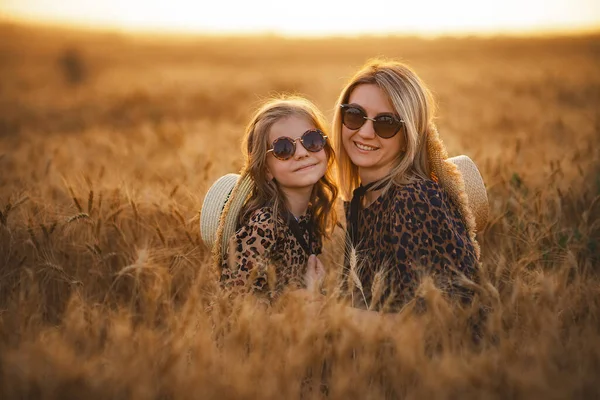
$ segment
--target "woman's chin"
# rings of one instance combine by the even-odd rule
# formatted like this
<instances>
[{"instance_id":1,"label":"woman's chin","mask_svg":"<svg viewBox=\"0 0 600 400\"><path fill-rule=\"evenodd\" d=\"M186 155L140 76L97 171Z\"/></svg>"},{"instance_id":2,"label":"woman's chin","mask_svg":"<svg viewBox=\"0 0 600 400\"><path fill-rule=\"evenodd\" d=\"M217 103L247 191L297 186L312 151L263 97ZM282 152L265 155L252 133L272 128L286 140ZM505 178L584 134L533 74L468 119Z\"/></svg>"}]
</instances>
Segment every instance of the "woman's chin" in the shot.
<instances>
[{"instance_id":1,"label":"woman's chin","mask_svg":"<svg viewBox=\"0 0 600 400\"><path fill-rule=\"evenodd\" d=\"M360 168L377 168L379 160L371 155L359 154L354 154L350 156L350 158L353 164Z\"/></svg>"}]
</instances>

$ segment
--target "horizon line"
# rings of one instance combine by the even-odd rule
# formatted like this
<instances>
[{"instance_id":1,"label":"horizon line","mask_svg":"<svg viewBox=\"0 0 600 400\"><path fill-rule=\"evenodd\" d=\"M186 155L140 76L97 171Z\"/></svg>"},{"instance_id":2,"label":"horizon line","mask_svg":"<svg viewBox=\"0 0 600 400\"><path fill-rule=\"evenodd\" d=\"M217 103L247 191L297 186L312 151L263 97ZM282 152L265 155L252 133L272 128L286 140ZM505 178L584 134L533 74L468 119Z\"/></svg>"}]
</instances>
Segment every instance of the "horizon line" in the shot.
<instances>
[{"instance_id":1,"label":"horizon line","mask_svg":"<svg viewBox=\"0 0 600 400\"><path fill-rule=\"evenodd\" d=\"M536 38L548 36L586 36L600 34L600 24L572 27L516 29L488 30L479 31L475 30L449 30L433 32L411 31L366 32L350 33L338 32L326 34L299 34L280 32L273 30L243 30L237 31L233 30L219 31L196 29L181 29L166 27L125 27L118 24L102 23L89 23L66 20L33 18L24 16L12 16L0 15L0 25L16 25L24 27L72 30L94 33L117 34L149 36L175 37L179 38L192 37L217 37L221 38L234 37L275 37L295 39L355 38L364 37L408 37L428 39L443 38L461 38L474 37L483 38L506 37L531 37Z\"/></svg>"}]
</instances>

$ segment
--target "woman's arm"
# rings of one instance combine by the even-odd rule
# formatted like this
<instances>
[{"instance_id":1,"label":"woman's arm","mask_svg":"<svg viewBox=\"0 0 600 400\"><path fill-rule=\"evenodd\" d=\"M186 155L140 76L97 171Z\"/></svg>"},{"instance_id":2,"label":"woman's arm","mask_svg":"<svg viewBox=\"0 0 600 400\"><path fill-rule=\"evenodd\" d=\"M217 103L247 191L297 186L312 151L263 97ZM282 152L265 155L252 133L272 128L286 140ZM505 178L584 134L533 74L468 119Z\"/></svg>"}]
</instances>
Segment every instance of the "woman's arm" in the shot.
<instances>
[{"instance_id":1,"label":"woman's arm","mask_svg":"<svg viewBox=\"0 0 600 400\"><path fill-rule=\"evenodd\" d=\"M420 189L415 192L412 208L408 207L403 208L397 203L394 225L404 224L403 232L399 234L398 240L395 246L396 258L400 260L405 259L419 267L424 267L444 280L451 280L450 284L455 287L457 272L464 273L468 278L473 278L476 272L477 261L473 244L470 238L464 221L455 205L442 188L436 182L428 181L421 184ZM410 210L407 215L401 215L407 212L406 208Z\"/></svg>"}]
</instances>

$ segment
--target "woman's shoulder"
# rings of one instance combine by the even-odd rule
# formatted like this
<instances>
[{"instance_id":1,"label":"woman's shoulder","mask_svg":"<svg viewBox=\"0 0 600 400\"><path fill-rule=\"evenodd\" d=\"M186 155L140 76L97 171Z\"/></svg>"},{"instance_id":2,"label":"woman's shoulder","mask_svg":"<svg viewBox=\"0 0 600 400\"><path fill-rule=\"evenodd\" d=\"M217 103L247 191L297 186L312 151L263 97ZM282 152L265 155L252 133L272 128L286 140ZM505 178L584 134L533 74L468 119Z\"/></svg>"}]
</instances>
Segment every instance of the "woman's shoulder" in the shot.
<instances>
[{"instance_id":1,"label":"woman's shoulder","mask_svg":"<svg viewBox=\"0 0 600 400\"><path fill-rule=\"evenodd\" d=\"M422 192L429 193L433 194L437 192L443 191L443 189L438 182L432 179L416 178L409 183L402 185L396 186L397 192L409 192L407 193L416 192Z\"/></svg>"},{"instance_id":2,"label":"woman's shoulder","mask_svg":"<svg viewBox=\"0 0 600 400\"><path fill-rule=\"evenodd\" d=\"M444 192L444 190L440 184L432 179L416 178L408 183L400 185L394 185L390 190L392 196L397 197L407 196L413 193L422 194L429 196L434 196Z\"/></svg>"},{"instance_id":3,"label":"woman's shoulder","mask_svg":"<svg viewBox=\"0 0 600 400\"><path fill-rule=\"evenodd\" d=\"M419 178L407 184L395 186L390 190L390 196L396 206L400 205L411 209L417 204L425 204L434 207L441 207L444 203L448 201L448 197L442 186L437 182L431 179L427 179Z\"/></svg>"}]
</instances>

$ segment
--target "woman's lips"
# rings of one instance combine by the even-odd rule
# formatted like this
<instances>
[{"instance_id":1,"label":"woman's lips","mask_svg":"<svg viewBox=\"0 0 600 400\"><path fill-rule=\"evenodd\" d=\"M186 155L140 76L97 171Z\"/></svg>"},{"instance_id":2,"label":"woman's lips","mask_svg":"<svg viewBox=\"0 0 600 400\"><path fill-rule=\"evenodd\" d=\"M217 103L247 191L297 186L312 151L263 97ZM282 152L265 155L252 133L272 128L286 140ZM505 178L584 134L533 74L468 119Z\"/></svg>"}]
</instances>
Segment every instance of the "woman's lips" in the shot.
<instances>
[{"instance_id":1,"label":"woman's lips","mask_svg":"<svg viewBox=\"0 0 600 400\"><path fill-rule=\"evenodd\" d=\"M365 144L354 141L353 144L354 142L355 147L364 152L369 152L374 151L379 149L376 147L365 145Z\"/></svg>"}]
</instances>

